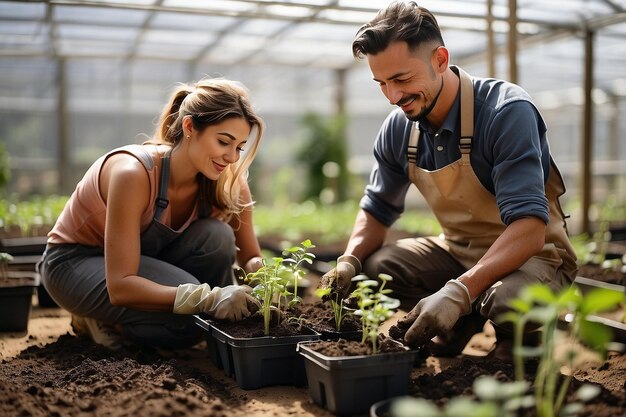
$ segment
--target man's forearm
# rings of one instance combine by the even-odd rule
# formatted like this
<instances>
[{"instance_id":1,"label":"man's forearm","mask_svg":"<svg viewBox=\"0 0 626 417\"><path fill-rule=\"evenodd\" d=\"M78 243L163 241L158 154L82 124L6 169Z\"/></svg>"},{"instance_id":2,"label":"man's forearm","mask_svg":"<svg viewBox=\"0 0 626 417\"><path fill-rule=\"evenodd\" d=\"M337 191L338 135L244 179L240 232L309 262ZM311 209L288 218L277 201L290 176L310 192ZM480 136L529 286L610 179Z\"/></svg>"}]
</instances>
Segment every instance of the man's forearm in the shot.
<instances>
[{"instance_id":1,"label":"man's forearm","mask_svg":"<svg viewBox=\"0 0 626 417\"><path fill-rule=\"evenodd\" d=\"M520 267L529 259L542 249L545 241L545 223L541 219L533 217L518 219L510 224L475 266L458 278L468 289L472 299L476 298L497 281Z\"/></svg>"},{"instance_id":2,"label":"man's forearm","mask_svg":"<svg viewBox=\"0 0 626 417\"><path fill-rule=\"evenodd\" d=\"M354 227L349 241L344 254L350 254L355 256L363 263L367 257L382 246L387 235L388 227L382 224L371 215L365 211L361 209L358 213L356 218Z\"/></svg>"}]
</instances>

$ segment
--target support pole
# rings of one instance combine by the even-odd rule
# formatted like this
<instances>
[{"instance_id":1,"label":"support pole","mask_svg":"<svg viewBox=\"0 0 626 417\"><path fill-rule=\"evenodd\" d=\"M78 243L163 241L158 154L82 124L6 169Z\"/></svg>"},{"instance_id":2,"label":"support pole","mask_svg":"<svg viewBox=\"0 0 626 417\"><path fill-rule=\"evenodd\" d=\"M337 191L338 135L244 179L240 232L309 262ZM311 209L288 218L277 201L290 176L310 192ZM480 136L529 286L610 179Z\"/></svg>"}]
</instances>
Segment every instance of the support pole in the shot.
<instances>
[{"instance_id":1,"label":"support pole","mask_svg":"<svg viewBox=\"0 0 626 417\"><path fill-rule=\"evenodd\" d=\"M591 234L590 220L589 215L592 197L591 199L592 178L591 171L592 151L593 123L593 100L592 95L594 74L593 73L593 44L594 32L591 30L586 30L584 35L584 94L582 151L582 176L581 180L582 206L582 215L581 232Z\"/></svg>"},{"instance_id":2,"label":"support pole","mask_svg":"<svg viewBox=\"0 0 626 417\"><path fill-rule=\"evenodd\" d=\"M69 150L69 135L68 122L67 99L67 87L66 58L58 58L58 71L57 75L58 97L57 129L58 135L58 148L57 152L58 156L57 160L58 164L57 170L59 174L58 183L58 189L61 194L69 194L72 190L72 165Z\"/></svg>"},{"instance_id":3,"label":"support pole","mask_svg":"<svg viewBox=\"0 0 626 417\"><path fill-rule=\"evenodd\" d=\"M486 30L487 40L487 57L488 73L489 77L496 78L496 58L495 60L496 53L495 40L493 26L494 17L492 7L493 9L493 0L487 0L487 26Z\"/></svg>"},{"instance_id":4,"label":"support pole","mask_svg":"<svg viewBox=\"0 0 626 417\"><path fill-rule=\"evenodd\" d=\"M518 84L517 48L517 0L509 0L509 11L508 24L509 24L508 41L509 74L509 81Z\"/></svg>"}]
</instances>

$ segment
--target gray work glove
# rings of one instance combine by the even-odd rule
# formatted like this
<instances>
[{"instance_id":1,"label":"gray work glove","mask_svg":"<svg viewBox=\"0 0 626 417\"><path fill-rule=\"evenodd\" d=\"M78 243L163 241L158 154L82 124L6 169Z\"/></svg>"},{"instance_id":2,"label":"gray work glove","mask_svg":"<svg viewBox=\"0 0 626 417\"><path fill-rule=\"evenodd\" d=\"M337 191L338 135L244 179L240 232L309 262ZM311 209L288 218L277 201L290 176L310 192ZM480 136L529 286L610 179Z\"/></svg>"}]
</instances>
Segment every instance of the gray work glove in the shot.
<instances>
[{"instance_id":1,"label":"gray work glove","mask_svg":"<svg viewBox=\"0 0 626 417\"><path fill-rule=\"evenodd\" d=\"M404 337L405 343L412 347L421 347L435 336L449 333L459 318L470 313L472 301L467 287L458 280L450 280L437 292L419 301L413 309L404 317L398 321L398 327L409 327Z\"/></svg>"},{"instance_id":2,"label":"gray work glove","mask_svg":"<svg viewBox=\"0 0 626 417\"><path fill-rule=\"evenodd\" d=\"M328 288L331 290L329 294L323 297L324 301L332 299L344 298L347 296L352 283L351 279L361 272L361 264L358 258L352 255L343 255L338 258L336 267L323 275L320 281L320 288Z\"/></svg>"},{"instance_id":3,"label":"gray work glove","mask_svg":"<svg viewBox=\"0 0 626 417\"><path fill-rule=\"evenodd\" d=\"M205 313L214 319L237 321L248 316L259 309L260 303L251 294L252 289L246 285L231 285L223 287L215 287L212 289L207 283L202 284L182 284L178 286L174 305L173 312L177 314L192 314Z\"/></svg>"}]
</instances>

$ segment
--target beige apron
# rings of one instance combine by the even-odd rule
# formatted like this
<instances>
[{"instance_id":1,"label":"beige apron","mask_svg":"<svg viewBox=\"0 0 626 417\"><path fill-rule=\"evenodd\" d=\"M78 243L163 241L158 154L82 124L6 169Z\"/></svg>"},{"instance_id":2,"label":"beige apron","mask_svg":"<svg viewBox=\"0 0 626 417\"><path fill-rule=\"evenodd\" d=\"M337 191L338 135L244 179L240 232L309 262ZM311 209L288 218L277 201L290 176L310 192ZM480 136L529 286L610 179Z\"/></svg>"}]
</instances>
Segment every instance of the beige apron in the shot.
<instances>
[{"instance_id":1,"label":"beige apron","mask_svg":"<svg viewBox=\"0 0 626 417\"><path fill-rule=\"evenodd\" d=\"M501 220L495 196L485 189L476 176L470 164L470 153L472 148L474 103L472 82L468 74L458 67L461 86L461 135L460 144L461 158L449 165L434 171L427 171L415 165L420 133L417 121L411 133L408 147L409 173L410 178L422 194L438 220L443 230L443 234L440 238L442 247L453 255L468 269L474 266L506 228ZM545 244L542 251L534 257L545 261L553 271L556 263L568 271L576 271L576 258L574 250L568 238L564 216L557 198L565 192L564 182L553 160L545 190L549 205L549 222L546 229Z\"/></svg>"}]
</instances>

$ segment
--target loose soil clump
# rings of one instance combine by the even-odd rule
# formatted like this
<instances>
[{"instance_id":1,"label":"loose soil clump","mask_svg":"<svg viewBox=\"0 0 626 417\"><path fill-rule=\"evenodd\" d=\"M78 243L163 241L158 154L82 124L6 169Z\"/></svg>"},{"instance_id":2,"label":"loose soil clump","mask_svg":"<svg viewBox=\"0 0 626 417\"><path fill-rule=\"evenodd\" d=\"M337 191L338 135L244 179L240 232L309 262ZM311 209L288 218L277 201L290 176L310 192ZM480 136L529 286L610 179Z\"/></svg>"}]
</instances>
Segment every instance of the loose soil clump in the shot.
<instances>
[{"instance_id":1,"label":"loose soil clump","mask_svg":"<svg viewBox=\"0 0 626 417\"><path fill-rule=\"evenodd\" d=\"M413 379L409 388L410 395L427 399L434 401L437 405L442 406L452 398L461 395L475 398L472 386L475 379L482 375L491 375L501 382L514 382L514 372L512 364L500 361L496 358L487 358L464 358L458 366L450 367L435 375L422 375ZM596 382L588 381L597 385L601 388L600 394L590 402L585 404L579 416L608 417L624 417L626 408L626 387L618 391L613 391ZM568 391L567 403L576 401L574 393L584 382L574 378ZM532 381L536 371L536 364L531 363L526 365L527 381ZM532 417L536 415L534 408L522 410L518 417ZM601 367L610 367L612 359L618 359L616 354L605 361Z\"/></svg>"},{"instance_id":2,"label":"loose soil clump","mask_svg":"<svg viewBox=\"0 0 626 417\"><path fill-rule=\"evenodd\" d=\"M66 334L53 343L43 347L30 347L16 357L0 363L0 416L83 416L87 415L128 416L153 416L200 415L210 417L226 417L231 407L241 405L243 399L230 394L219 381L214 381L196 369L183 364L174 359L165 359L154 350L146 349L111 351L84 339Z\"/></svg>"}]
</instances>

